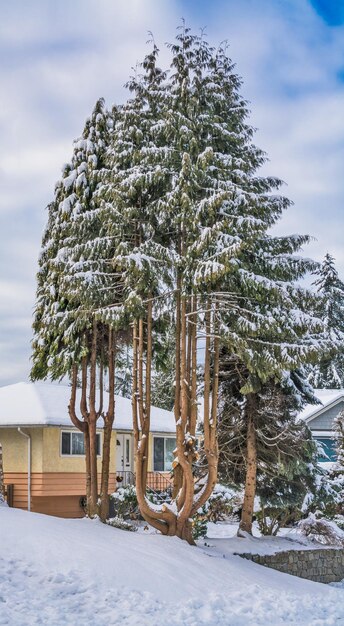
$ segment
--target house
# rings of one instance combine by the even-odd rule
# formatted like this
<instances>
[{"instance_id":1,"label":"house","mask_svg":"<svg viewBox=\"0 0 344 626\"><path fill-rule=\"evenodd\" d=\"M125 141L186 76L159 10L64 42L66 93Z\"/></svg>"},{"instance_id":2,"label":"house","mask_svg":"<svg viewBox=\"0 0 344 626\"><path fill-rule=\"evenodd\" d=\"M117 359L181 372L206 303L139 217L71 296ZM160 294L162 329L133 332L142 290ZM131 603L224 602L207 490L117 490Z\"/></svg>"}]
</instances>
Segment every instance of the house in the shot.
<instances>
[{"instance_id":1,"label":"house","mask_svg":"<svg viewBox=\"0 0 344 626\"><path fill-rule=\"evenodd\" d=\"M336 460L336 447L333 428L334 424L334 420L344 408L344 389L316 389L315 394L321 403L320 405L307 405L298 417L306 422L312 433L313 438L321 444L326 456L321 457L319 460L322 462L332 462Z\"/></svg>"},{"instance_id":2,"label":"house","mask_svg":"<svg viewBox=\"0 0 344 626\"><path fill-rule=\"evenodd\" d=\"M0 441L3 451L4 482L12 495L12 505L19 508L64 517L82 517L85 494L85 462L83 434L72 426L68 413L70 390L69 385L42 383L21 383L0 387ZM111 441L111 451L109 491L113 492L118 484L132 483L134 479L134 442L132 428L131 400L116 395L115 421ZM148 485L157 489L164 489L169 483L169 476L175 444L175 422L174 413L152 406L148 472ZM98 461L99 474L101 470L102 430L101 425L97 431Z\"/></svg>"}]
</instances>

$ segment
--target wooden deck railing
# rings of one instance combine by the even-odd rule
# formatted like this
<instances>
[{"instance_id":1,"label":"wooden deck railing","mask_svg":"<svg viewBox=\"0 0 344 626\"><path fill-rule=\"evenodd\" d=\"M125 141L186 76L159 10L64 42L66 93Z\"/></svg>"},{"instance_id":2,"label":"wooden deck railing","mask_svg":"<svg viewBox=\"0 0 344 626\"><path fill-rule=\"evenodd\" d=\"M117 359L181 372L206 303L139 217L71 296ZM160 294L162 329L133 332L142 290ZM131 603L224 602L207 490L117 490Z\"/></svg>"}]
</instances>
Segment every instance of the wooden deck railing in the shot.
<instances>
[{"instance_id":1,"label":"wooden deck railing","mask_svg":"<svg viewBox=\"0 0 344 626\"><path fill-rule=\"evenodd\" d=\"M172 481L169 477L169 474L165 474L158 472L152 472L147 472L147 488L157 492L167 491L171 489L172 485ZM135 474L130 471L117 471L116 474L116 482L118 487L126 487L131 485L135 486Z\"/></svg>"}]
</instances>

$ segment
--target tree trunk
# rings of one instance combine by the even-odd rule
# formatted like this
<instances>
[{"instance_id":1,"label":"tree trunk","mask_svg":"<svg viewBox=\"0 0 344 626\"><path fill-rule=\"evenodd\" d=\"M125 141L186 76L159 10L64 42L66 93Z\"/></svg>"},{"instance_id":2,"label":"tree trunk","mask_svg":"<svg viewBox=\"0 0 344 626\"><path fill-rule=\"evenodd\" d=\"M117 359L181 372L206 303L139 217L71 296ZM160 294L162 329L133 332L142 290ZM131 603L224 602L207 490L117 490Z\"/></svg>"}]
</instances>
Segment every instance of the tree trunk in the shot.
<instances>
[{"instance_id":1,"label":"tree trunk","mask_svg":"<svg viewBox=\"0 0 344 626\"><path fill-rule=\"evenodd\" d=\"M85 456L86 476L86 503L90 502L91 494L91 479L90 456L90 437L88 423L85 424L84 437Z\"/></svg>"},{"instance_id":2,"label":"tree trunk","mask_svg":"<svg viewBox=\"0 0 344 626\"><path fill-rule=\"evenodd\" d=\"M104 416L103 446L102 455L102 466L99 513L100 517L104 522L109 516L109 480L110 462L111 442L112 428L114 420L115 406L115 351L113 331L110 327L109 330L108 357L109 389L109 400L107 413Z\"/></svg>"},{"instance_id":3,"label":"tree trunk","mask_svg":"<svg viewBox=\"0 0 344 626\"><path fill-rule=\"evenodd\" d=\"M187 447L186 434L189 430L190 417L189 412L190 405L189 398L189 392L187 380L187 346L188 342L187 335L187 303L186 296L182 294L181 301L181 330L180 353L180 380L181 384L180 397L180 418L176 425L176 440L178 456L178 462L182 469L183 475L183 483L182 488L177 498L177 503L178 515L177 526L183 527L189 518L193 503L194 491L194 479L192 471L192 459L188 458L188 451Z\"/></svg>"},{"instance_id":4,"label":"tree trunk","mask_svg":"<svg viewBox=\"0 0 344 626\"><path fill-rule=\"evenodd\" d=\"M256 408L256 399L255 394L251 393L247 395L246 405L247 423L247 441L246 464L246 474L244 500L241 519L238 531L238 536L240 536L242 531L251 534L252 534L252 526L254 506L254 500L256 492L257 460L257 447L255 426L254 419Z\"/></svg>"},{"instance_id":5,"label":"tree trunk","mask_svg":"<svg viewBox=\"0 0 344 626\"><path fill-rule=\"evenodd\" d=\"M150 297L148 304L147 311L147 334L146 357L146 366L145 389L144 423L143 433L145 436L145 440L144 453L142 461L143 487L144 491L146 491L147 485L148 462L149 454L149 440L150 428L151 406L151 380L152 358L152 302Z\"/></svg>"},{"instance_id":6,"label":"tree trunk","mask_svg":"<svg viewBox=\"0 0 344 626\"><path fill-rule=\"evenodd\" d=\"M176 319L175 342L176 342L175 349L175 392L174 415L176 424L178 424L181 416L180 409L180 388L181 384L180 369L180 361L181 323L181 280L178 274L177 281L176 304ZM172 497L175 501L182 488L183 482L183 475L182 468L176 460L173 464L173 486ZM177 447L174 453L175 459L178 457Z\"/></svg>"},{"instance_id":7,"label":"tree trunk","mask_svg":"<svg viewBox=\"0 0 344 626\"><path fill-rule=\"evenodd\" d=\"M90 378L89 401L89 413L88 418L90 445L90 475L91 479L90 498L88 504L88 513L91 518L98 513L98 487L97 464L97 431L96 433L97 423L96 398L96 369L97 365L96 361L97 353L97 328L96 321L93 322L93 327L92 345L90 363Z\"/></svg>"},{"instance_id":8,"label":"tree trunk","mask_svg":"<svg viewBox=\"0 0 344 626\"><path fill-rule=\"evenodd\" d=\"M184 525L179 525L177 521L176 535L181 539L186 541L191 545L196 545L194 540L193 537L192 526L192 522L188 519L182 524Z\"/></svg>"},{"instance_id":9,"label":"tree trunk","mask_svg":"<svg viewBox=\"0 0 344 626\"><path fill-rule=\"evenodd\" d=\"M215 486L217 479L218 453L217 434L217 414L218 392L219 362L219 339L217 335L218 330L217 317L217 305L211 302L209 297L206 302L205 324L206 336L204 378L204 452L207 460L208 470L207 478L199 496L195 500L191 512L191 516L195 514L200 507L207 501ZM211 347L212 343L211 338L212 334L214 336L213 343L213 370L211 379Z\"/></svg>"},{"instance_id":10,"label":"tree trunk","mask_svg":"<svg viewBox=\"0 0 344 626\"><path fill-rule=\"evenodd\" d=\"M98 514L98 487L97 464L96 423L96 420L90 415L89 431L90 447L90 477L91 481L90 490L90 497L88 503L88 515L92 517Z\"/></svg>"},{"instance_id":11,"label":"tree trunk","mask_svg":"<svg viewBox=\"0 0 344 626\"><path fill-rule=\"evenodd\" d=\"M81 401L80 406L82 415L84 419L80 420L76 414L76 402L77 380L78 368L75 363L72 369L71 385L71 397L68 409L71 420L74 426L81 431L84 435L85 458L86 468L86 494L87 510L88 508L88 502L90 501L91 493L91 483L90 460L90 446L89 425L87 420L88 418L86 398L87 380L87 362L84 357L82 364L82 380Z\"/></svg>"}]
</instances>

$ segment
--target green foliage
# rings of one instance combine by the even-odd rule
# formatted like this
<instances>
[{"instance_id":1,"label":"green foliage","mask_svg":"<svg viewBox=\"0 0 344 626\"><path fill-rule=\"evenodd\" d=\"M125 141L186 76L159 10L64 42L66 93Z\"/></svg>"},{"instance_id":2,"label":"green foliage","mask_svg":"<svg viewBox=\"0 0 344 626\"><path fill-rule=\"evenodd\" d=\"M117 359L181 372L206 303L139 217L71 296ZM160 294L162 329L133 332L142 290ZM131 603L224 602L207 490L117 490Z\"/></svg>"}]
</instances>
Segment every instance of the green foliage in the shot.
<instances>
[{"instance_id":1,"label":"green foliage","mask_svg":"<svg viewBox=\"0 0 344 626\"><path fill-rule=\"evenodd\" d=\"M207 519L205 515L197 513L193 518L192 521L192 535L194 540L196 540L205 537L207 533Z\"/></svg>"},{"instance_id":2,"label":"green foliage","mask_svg":"<svg viewBox=\"0 0 344 626\"><path fill-rule=\"evenodd\" d=\"M301 371L295 371L288 375L284 373L282 379L262 384L256 394L256 410L253 416L257 449L257 479L256 492L260 502L257 519L263 533L276 534L280 526L299 519L308 508L318 506L321 501L327 502L329 498L324 484L322 472L317 463L318 450L310 432L304 423L296 421L295 416L305 402L316 401L311 389ZM219 477L226 484L243 485L245 481L246 465L247 408L245 396L242 392L243 382L248 374L242 364L223 353L222 356L219 422Z\"/></svg>"},{"instance_id":3,"label":"green foliage","mask_svg":"<svg viewBox=\"0 0 344 626\"><path fill-rule=\"evenodd\" d=\"M207 521L216 523L222 521L226 521L234 515L237 514L242 504L242 493L235 489L219 484L217 484L214 489L212 494L198 513L201 517L203 516Z\"/></svg>"},{"instance_id":4,"label":"green foliage","mask_svg":"<svg viewBox=\"0 0 344 626\"><path fill-rule=\"evenodd\" d=\"M324 322L326 335L331 341L332 349L320 352L320 358L314 366L309 368L309 378L311 382L316 388L339 389L344 386L344 284L339 277L335 265L335 259L327 252L321 266L316 273L318 277L314 284L317 289L318 298L315 308L315 314L319 316Z\"/></svg>"},{"instance_id":5,"label":"green foliage","mask_svg":"<svg viewBox=\"0 0 344 626\"><path fill-rule=\"evenodd\" d=\"M48 207L48 222L43 238L37 278L37 293L34 322L33 365L31 375L33 379L47 378L58 379L69 373L73 363L79 363L83 355L88 355L94 309L109 299L109 286L113 284L113 273L109 264L109 242L99 238L101 226L97 193L107 147L111 115L105 110L104 100L99 100L85 126L82 137L75 142L71 162L64 167L61 180L56 185L54 199ZM100 334L107 332L100 324Z\"/></svg>"},{"instance_id":6,"label":"green foliage","mask_svg":"<svg viewBox=\"0 0 344 626\"><path fill-rule=\"evenodd\" d=\"M136 489L134 485L128 485L125 487L119 487L111 496L114 502L114 505L116 516L125 519L140 519L140 513L136 493ZM146 495L147 499L154 504L160 504L163 502L170 502L171 498L171 493L168 491L163 491L157 492L148 488Z\"/></svg>"},{"instance_id":7,"label":"green foliage","mask_svg":"<svg viewBox=\"0 0 344 626\"><path fill-rule=\"evenodd\" d=\"M99 100L55 190L55 196L48 208L48 225L43 237L35 310L32 379L68 376L73 365L89 354L95 321L101 346L96 358L106 364L107 334L111 325L128 343L133 319L144 318L148 302L153 302L153 334L155 373L153 380L153 402L172 408L175 363L172 348L177 297L181 296L187 311L191 300L196 303L197 332L204 332L206 309L210 306L212 323L240 375L234 384L235 436L230 440L234 451L230 475L242 482L245 393L260 393L260 410L256 417L262 453L259 476L271 469L286 482L302 475L287 461L293 446L300 461L304 456L301 430L289 419L290 407L282 390L283 372L297 369L331 344L332 336L322 336L323 322L309 313L314 297L310 291L300 286L300 279L318 265L298 254L309 236L274 237L269 233L291 201L278 193L282 183L278 178L262 176L260 170L267 157L253 142L254 129L248 124L249 107L240 94L241 82L223 44L214 49L202 35L194 35L184 24L170 48L171 64L169 73L158 68L159 51L155 44L128 85L131 97L120 107L107 112L103 100ZM124 351L117 355L125 371L116 381L124 395L129 393L130 380ZM127 507L126 515L135 514L134 495L114 499ZM280 415L274 404L277 396Z\"/></svg>"},{"instance_id":8,"label":"green foliage","mask_svg":"<svg viewBox=\"0 0 344 626\"><path fill-rule=\"evenodd\" d=\"M139 510L136 493L136 489L133 485L129 485L125 487L119 487L111 496L114 502L114 507L116 514L116 518L129 519L138 519L140 515Z\"/></svg>"},{"instance_id":9,"label":"green foliage","mask_svg":"<svg viewBox=\"0 0 344 626\"><path fill-rule=\"evenodd\" d=\"M152 404L170 411L174 408L175 392L175 355L176 351L175 342L175 334L169 330L162 335L159 343L158 341L156 347L155 370L152 379Z\"/></svg>"}]
</instances>

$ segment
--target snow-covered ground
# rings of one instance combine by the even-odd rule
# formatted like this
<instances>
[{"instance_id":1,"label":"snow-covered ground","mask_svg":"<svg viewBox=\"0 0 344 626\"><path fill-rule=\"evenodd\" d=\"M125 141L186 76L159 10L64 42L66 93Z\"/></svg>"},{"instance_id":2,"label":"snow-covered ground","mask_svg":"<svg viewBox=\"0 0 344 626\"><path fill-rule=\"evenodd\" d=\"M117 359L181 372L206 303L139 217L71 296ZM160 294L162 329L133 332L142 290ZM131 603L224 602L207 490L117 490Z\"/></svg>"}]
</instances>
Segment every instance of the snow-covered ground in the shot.
<instances>
[{"instance_id":1,"label":"snow-covered ground","mask_svg":"<svg viewBox=\"0 0 344 626\"><path fill-rule=\"evenodd\" d=\"M143 531L132 533L102 525L99 521L81 520L66 520L0 507L0 625L17 626L45 625L120 626L224 626L276 626L280 624L309 626L344 625L344 589L309 582L262 567L232 554L239 547L241 551L273 550L290 547L290 539L228 539L227 535L233 534L226 525L212 526L209 530L210 538L196 547L191 547L177 539L163 537Z\"/></svg>"}]
</instances>

